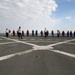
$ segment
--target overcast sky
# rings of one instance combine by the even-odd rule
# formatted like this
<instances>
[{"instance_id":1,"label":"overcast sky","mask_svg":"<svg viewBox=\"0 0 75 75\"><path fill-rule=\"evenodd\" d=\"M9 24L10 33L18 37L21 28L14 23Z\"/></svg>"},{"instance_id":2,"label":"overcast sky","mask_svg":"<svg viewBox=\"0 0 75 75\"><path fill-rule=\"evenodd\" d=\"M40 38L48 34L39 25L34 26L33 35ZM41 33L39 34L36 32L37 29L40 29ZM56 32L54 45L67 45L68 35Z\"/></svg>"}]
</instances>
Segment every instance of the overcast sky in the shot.
<instances>
[{"instance_id":1,"label":"overcast sky","mask_svg":"<svg viewBox=\"0 0 75 75\"><path fill-rule=\"evenodd\" d=\"M5 32L5 29L8 28L11 30L16 30L16 32L18 28L20 25L25 32L27 29L31 31L32 29L35 30L37 29L38 31L43 30L44 30L45 26L49 31L54 30L56 32L57 29L61 31L63 30L65 31L69 30L70 32L70 30L74 31L75 29L75 0L0 0L0 32Z\"/></svg>"}]
</instances>

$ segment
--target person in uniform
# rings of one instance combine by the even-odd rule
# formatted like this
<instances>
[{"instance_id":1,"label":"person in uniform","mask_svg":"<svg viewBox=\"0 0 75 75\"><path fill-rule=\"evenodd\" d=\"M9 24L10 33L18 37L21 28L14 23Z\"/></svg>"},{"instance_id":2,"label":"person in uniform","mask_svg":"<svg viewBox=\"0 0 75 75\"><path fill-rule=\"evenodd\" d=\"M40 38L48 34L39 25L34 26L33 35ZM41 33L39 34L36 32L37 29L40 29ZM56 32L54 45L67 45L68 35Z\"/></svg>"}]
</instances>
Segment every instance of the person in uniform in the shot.
<instances>
[{"instance_id":1,"label":"person in uniform","mask_svg":"<svg viewBox=\"0 0 75 75\"><path fill-rule=\"evenodd\" d=\"M47 29L45 27L44 33L46 39L47 36Z\"/></svg>"},{"instance_id":2,"label":"person in uniform","mask_svg":"<svg viewBox=\"0 0 75 75\"><path fill-rule=\"evenodd\" d=\"M32 36L34 36L34 30L32 30Z\"/></svg>"},{"instance_id":3,"label":"person in uniform","mask_svg":"<svg viewBox=\"0 0 75 75\"><path fill-rule=\"evenodd\" d=\"M26 31L27 36L29 36L29 30Z\"/></svg>"},{"instance_id":4,"label":"person in uniform","mask_svg":"<svg viewBox=\"0 0 75 75\"><path fill-rule=\"evenodd\" d=\"M61 36L60 35L60 31L58 29L57 31L57 37Z\"/></svg>"},{"instance_id":5,"label":"person in uniform","mask_svg":"<svg viewBox=\"0 0 75 75\"><path fill-rule=\"evenodd\" d=\"M72 31L70 31L70 37L72 37Z\"/></svg>"},{"instance_id":6,"label":"person in uniform","mask_svg":"<svg viewBox=\"0 0 75 75\"><path fill-rule=\"evenodd\" d=\"M8 28L6 28L5 33L6 33L6 37L10 36L9 35L9 31Z\"/></svg>"},{"instance_id":7,"label":"person in uniform","mask_svg":"<svg viewBox=\"0 0 75 75\"><path fill-rule=\"evenodd\" d=\"M13 30L13 36L15 36L15 30Z\"/></svg>"},{"instance_id":8,"label":"person in uniform","mask_svg":"<svg viewBox=\"0 0 75 75\"><path fill-rule=\"evenodd\" d=\"M41 36L43 36L43 31L41 29L41 33L40 31Z\"/></svg>"},{"instance_id":9,"label":"person in uniform","mask_svg":"<svg viewBox=\"0 0 75 75\"><path fill-rule=\"evenodd\" d=\"M18 29L18 38L21 39L22 39L22 31L20 26Z\"/></svg>"},{"instance_id":10,"label":"person in uniform","mask_svg":"<svg viewBox=\"0 0 75 75\"><path fill-rule=\"evenodd\" d=\"M35 34L35 36L38 36L38 31L36 29Z\"/></svg>"},{"instance_id":11,"label":"person in uniform","mask_svg":"<svg viewBox=\"0 0 75 75\"><path fill-rule=\"evenodd\" d=\"M54 31L52 29L51 33L53 37L54 35Z\"/></svg>"},{"instance_id":12,"label":"person in uniform","mask_svg":"<svg viewBox=\"0 0 75 75\"><path fill-rule=\"evenodd\" d=\"M24 31L22 29L22 36L24 36Z\"/></svg>"},{"instance_id":13,"label":"person in uniform","mask_svg":"<svg viewBox=\"0 0 75 75\"><path fill-rule=\"evenodd\" d=\"M65 32L63 30L62 32L62 37L66 36L65 35Z\"/></svg>"},{"instance_id":14,"label":"person in uniform","mask_svg":"<svg viewBox=\"0 0 75 75\"><path fill-rule=\"evenodd\" d=\"M67 37L69 37L69 31L67 31Z\"/></svg>"},{"instance_id":15,"label":"person in uniform","mask_svg":"<svg viewBox=\"0 0 75 75\"><path fill-rule=\"evenodd\" d=\"M74 38L75 36L75 30L74 32Z\"/></svg>"}]
</instances>

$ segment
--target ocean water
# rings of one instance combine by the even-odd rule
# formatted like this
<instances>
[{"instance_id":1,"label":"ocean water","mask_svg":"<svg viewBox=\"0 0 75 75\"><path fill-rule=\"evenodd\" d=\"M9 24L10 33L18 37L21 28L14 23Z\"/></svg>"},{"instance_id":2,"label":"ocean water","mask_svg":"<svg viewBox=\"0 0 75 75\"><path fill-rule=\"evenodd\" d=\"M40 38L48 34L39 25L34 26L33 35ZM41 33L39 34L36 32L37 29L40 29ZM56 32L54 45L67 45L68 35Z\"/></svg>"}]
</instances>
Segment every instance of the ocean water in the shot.
<instances>
[{"instance_id":1,"label":"ocean water","mask_svg":"<svg viewBox=\"0 0 75 75\"><path fill-rule=\"evenodd\" d=\"M5 33L0 33L0 36L5 36Z\"/></svg>"}]
</instances>

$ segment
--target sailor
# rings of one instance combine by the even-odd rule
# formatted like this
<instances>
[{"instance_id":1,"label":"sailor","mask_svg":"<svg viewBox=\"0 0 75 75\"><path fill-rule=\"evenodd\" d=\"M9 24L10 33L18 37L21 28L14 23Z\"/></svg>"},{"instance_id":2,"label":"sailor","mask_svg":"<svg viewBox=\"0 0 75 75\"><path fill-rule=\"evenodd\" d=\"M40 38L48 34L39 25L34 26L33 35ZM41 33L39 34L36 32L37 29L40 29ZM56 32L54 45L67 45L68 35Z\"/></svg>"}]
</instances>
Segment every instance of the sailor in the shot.
<instances>
[{"instance_id":1,"label":"sailor","mask_svg":"<svg viewBox=\"0 0 75 75\"><path fill-rule=\"evenodd\" d=\"M6 33L6 37L10 36L9 35L9 31L8 28L6 28L5 33Z\"/></svg>"},{"instance_id":2,"label":"sailor","mask_svg":"<svg viewBox=\"0 0 75 75\"><path fill-rule=\"evenodd\" d=\"M65 32L63 30L62 32L62 36L64 37L65 36Z\"/></svg>"},{"instance_id":3,"label":"sailor","mask_svg":"<svg viewBox=\"0 0 75 75\"><path fill-rule=\"evenodd\" d=\"M67 31L67 37L69 37L69 31Z\"/></svg>"},{"instance_id":4,"label":"sailor","mask_svg":"<svg viewBox=\"0 0 75 75\"><path fill-rule=\"evenodd\" d=\"M34 36L34 30L32 30L32 36Z\"/></svg>"},{"instance_id":5,"label":"sailor","mask_svg":"<svg viewBox=\"0 0 75 75\"><path fill-rule=\"evenodd\" d=\"M47 31L46 27L44 31L45 37L46 39L47 36Z\"/></svg>"},{"instance_id":6,"label":"sailor","mask_svg":"<svg viewBox=\"0 0 75 75\"><path fill-rule=\"evenodd\" d=\"M22 36L24 36L24 31L22 29Z\"/></svg>"},{"instance_id":7,"label":"sailor","mask_svg":"<svg viewBox=\"0 0 75 75\"><path fill-rule=\"evenodd\" d=\"M72 37L72 31L70 31L70 37Z\"/></svg>"},{"instance_id":8,"label":"sailor","mask_svg":"<svg viewBox=\"0 0 75 75\"><path fill-rule=\"evenodd\" d=\"M29 30L26 31L27 36L29 36Z\"/></svg>"},{"instance_id":9,"label":"sailor","mask_svg":"<svg viewBox=\"0 0 75 75\"><path fill-rule=\"evenodd\" d=\"M38 36L38 31L36 29L35 34L35 36Z\"/></svg>"},{"instance_id":10,"label":"sailor","mask_svg":"<svg viewBox=\"0 0 75 75\"><path fill-rule=\"evenodd\" d=\"M13 36L15 36L15 30L13 30Z\"/></svg>"},{"instance_id":11,"label":"sailor","mask_svg":"<svg viewBox=\"0 0 75 75\"><path fill-rule=\"evenodd\" d=\"M58 29L57 31L57 37L61 36L60 35L60 31Z\"/></svg>"},{"instance_id":12,"label":"sailor","mask_svg":"<svg viewBox=\"0 0 75 75\"><path fill-rule=\"evenodd\" d=\"M41 29L41 33L40 31L41 36L43 36L43 31Z\"/></svg>"},{"instance_id":13,"label":"sailor","mask_svg":"<svg viewBox=\"0 0 75 75\"><path fill-rule=\"evenodd\" d=\"M54 31L52 29L51 33L53 37L54 35Z\"/></svg>"},{"instance_id":14,"label":"sailor","mask_svg":"<svg viewBox=\"0 0 75 75\"><path fill-rule=\"evenodd\" d=\"M18 29L18 38L21 39L22 39L22 31L20 26Z\"/></svg>"},{"instance_id":15,"label":"sailor","mask_svg":"<svg viewBox=\"0 0 75 75\"><path fill-rule=\"evenodd\" d=\"M75 30L74 32L74 38L75 36Z\"/></svg>"}]
</instances>

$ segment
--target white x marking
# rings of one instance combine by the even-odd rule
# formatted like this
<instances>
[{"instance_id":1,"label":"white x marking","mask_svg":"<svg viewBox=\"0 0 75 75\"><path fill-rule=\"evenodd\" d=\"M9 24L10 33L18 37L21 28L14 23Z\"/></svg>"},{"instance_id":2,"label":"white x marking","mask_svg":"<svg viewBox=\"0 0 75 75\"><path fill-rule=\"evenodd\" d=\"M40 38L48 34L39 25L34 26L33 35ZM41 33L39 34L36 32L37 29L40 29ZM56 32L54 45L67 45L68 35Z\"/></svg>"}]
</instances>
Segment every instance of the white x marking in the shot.
<instances>
[{"instance_id":1,"label":"white x marking","mask_svg":"<svg viewBox=\"0 0 75 75\"><path fill-rule=\"evenodd\" d=\"M75 41L75 39L63 41L64 42L60 42L53 44L52 44L45 46L41 46L29 43L22 41L17 40L4 37L1 37L7 39L7 40L11 40L15 42L21 43L33 46L33 49L27 50L25 51L12 54L0 57L0 61L5 60L9 58L13 57L17 55L21 55L33 52L33 51L42 50L47 50L58 53L71 57L75 58L75 54L73 54L61 51L57 50L53 50L53 47L51 46L59 45L65 43L67 43L71 41Z\"/></svg>"}]
</instances>

